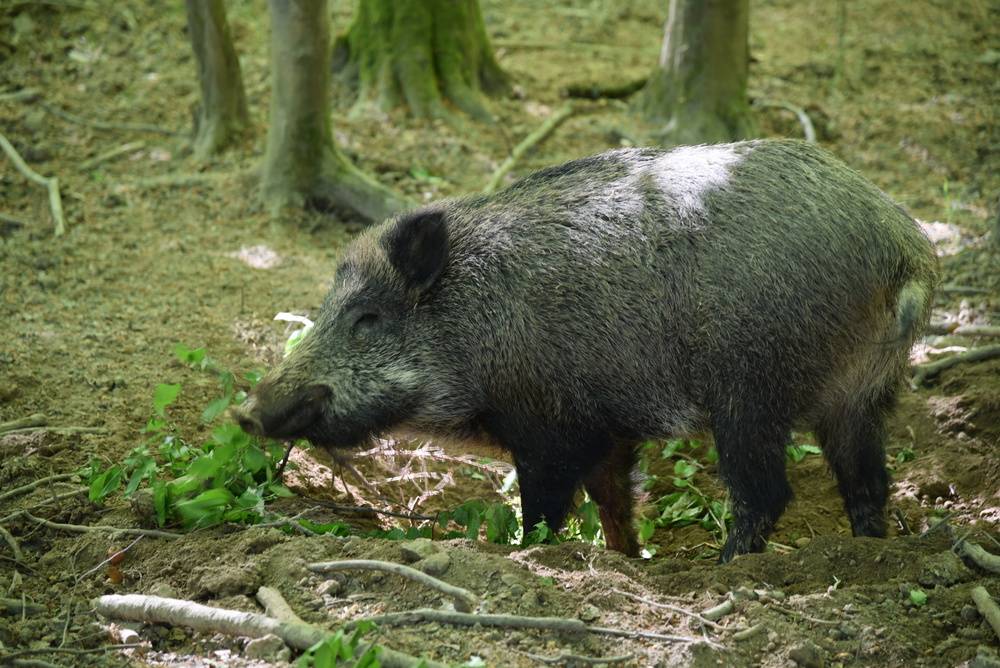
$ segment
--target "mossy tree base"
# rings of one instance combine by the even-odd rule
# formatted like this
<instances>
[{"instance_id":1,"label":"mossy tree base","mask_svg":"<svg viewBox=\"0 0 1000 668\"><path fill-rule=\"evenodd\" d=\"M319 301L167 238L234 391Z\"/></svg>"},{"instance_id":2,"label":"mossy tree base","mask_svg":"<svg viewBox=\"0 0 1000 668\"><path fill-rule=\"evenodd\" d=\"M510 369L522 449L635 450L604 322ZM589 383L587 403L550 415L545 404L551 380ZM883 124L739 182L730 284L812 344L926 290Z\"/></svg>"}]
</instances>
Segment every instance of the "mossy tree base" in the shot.
<instances>
[{"instance_id":1,"label":"mossy tree base","mask_svg":"<svg viewBox=\"0 0 1000 668\"><path fill-rule=\"evenodd\" d=\"M241 135L248 126L248 113L240 66L233 45L222 0L187 0L186 7L189 33L197 63L201 90L201 102L194 112L194 132L192 147L196 159L202 160L221 151Z\"/></svg>"},{"instance_id":2,"label":"mossy tree base","mask_svg":"<svg viewBox=\"0 0 1000 668\"><path fill-rule=\"evenodd\" d=\"M370 222L378 221L409 205L406 201L355 167L335 146L330 125L329 100L329 23L326 0L270 0L272 31L271 40L272 76L271 114L266 152L262 173L261 194L266 205L273 211L286 206L311 206L317 208L347 210Z\"/></svg>"},{"instance_id":3,"label":"mossy tree base","mask_svg":"<svg viewBox=\"0 0 1000 668\"><path fill-rule=\"evenodd\" d=\"M413 116L424 118L443 118L449 115L445 100L476 119L489 120L493 118L485 103L485 96L509 94L509 79L496 62L485 28L477 0L359 0L354 20L348 32L338 40L334 52L333 68L358 95L353 113L360 114L372 105L385 112L405 104Z\"/></svg>"},{"instance_id":4,"label":"mossy tree base","mask_svg":"<svg viewBox=\"0 0 1000 668\"><path fill-rule=\"evenodd\" d=\"M656 143L668 145L722 142L748 138L754 135L757 127L747 97L749 0L670 0L659 65L634 102L634 109L644 121L655 126L652 136Z\"/></svg>"}]
</instances>

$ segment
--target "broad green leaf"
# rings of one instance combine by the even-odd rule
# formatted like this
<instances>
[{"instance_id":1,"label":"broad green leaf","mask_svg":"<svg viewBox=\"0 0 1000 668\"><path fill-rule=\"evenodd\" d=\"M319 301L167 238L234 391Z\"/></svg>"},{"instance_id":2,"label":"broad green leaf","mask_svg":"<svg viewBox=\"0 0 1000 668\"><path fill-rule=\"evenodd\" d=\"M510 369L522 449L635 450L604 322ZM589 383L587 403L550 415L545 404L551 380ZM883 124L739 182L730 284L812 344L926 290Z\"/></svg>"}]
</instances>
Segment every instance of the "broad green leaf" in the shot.
<instances>
[{"instance_id":1,"label":"broad green leaf","mask_svg":"<svg viewBox=\"0 0 1000 668\"><path fill-rule=\"evenodd\" d=\"M121 483L123 472L120 466L114 465L93 479L90 485L89 492L89 497L90 501L95 502L101 501L113 492L117 490Z\"/></svg>"},{"instance_id":2,"label":"broad green leaf","mask_svg":"<svg viewBox=\"0 0 1000 668\"><path fill-rule=\"evenodd\" d=\"M157 415L163 417L165 413L165 408L175 401L181 389L181 384L158 384L154 393L154 409Z\"/></svg>"}]
</instances>

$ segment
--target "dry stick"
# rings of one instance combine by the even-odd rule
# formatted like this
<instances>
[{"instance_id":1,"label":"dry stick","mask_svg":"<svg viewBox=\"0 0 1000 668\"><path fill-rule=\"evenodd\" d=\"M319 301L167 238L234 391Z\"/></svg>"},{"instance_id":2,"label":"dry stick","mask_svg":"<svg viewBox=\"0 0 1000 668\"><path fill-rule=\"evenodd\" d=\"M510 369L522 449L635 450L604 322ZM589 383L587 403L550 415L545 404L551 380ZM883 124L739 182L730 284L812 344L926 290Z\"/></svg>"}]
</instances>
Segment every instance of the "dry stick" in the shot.
<instances>
[{"instance_id":1,"label":"dry stick","mask_svg":"<svg viewBox=\"0 0 1000 668\"><path fill-rule=\"evenodd\" d=\"M90 526L58 523L34 516L25 510L22 515L28 519L48 528L78 533L98 532L96 533L107 532L128 535L136 535L156 538L177 539L184 537L182 535L163 531L133 528L124 528L101 525Z\"/></svg>"},{"instance_id":2,"label":"dry stick","mask_svg":"<svg viewBox=\"0 0 1000 668\"><path fill-rule=\"evenodd\" d=\"M23 554L21 551L17 541L3 526L0 526L0 536L9 546L14 556L15 561L18 562L23 561Z\"/></svg>"},{"instance_id":3,"label":"dry stick","mask_svg":"<svg viewBox=\"0 0 1000 668\"><path fill-rule=\"evenodd\" d=\"M26 509L16 511L0 518L0 526L20 517L27 511L29 512L60 501L78 496L89 492L88 488L81 487L70 491L54 495Z\"/></svg>"},{"instance_id":4,"label":"dry stick","mask_svg":"<svg viewBox=\"0 0 1000 668\"><path fill-rule=\"evenodd\" d=\"M548 117L540 126L517 145L513 149L510 155L496 170L483 190L483 194L491 194L497 190L506 174L512 169L517 162L527 151L543 141L564 121L576 112L575 108L571 105L567 104Z\"/></svg>"},{"instance_id":5,"label":"dry stick","mask_svg":"<svg viewBox=\"0 0 1000 668\"><path fill-rule=\"evenodd\" d=\"M977 607L981 615L985 618L1000 639L1000 608L992 599L986 589L982 586L977 586L971 590L971 596Z\"/></svg>"},{"instance_id":6,"label":"dry stick","mask_svg":"<svg viewBox=\"0 0 1000 668\"><path fill-rule=\"evenodd\" d=\"M805 141L812 143L816 143L817 139L815 128L809 117L803 108L794 105L788 102L780 100L762 99L755 99L752 105L756 107L763 107L780 108L792 112L797 118L803 129Z\"/></svg>"},{"instance_id":7,"label":"dry stick","mask_svg":"<svg viewBox=\"0 0 1000 668\"><path fill-rule=\"evenodd\" d=\"M78 473L68 473L64 474L58 474L39 479L33 482L0 494L0 501L20 495L31 491L42 485L72 478L78 477Z\"/></svg>"},{"instance_id":8,"label":"dry stick","mask_svg":"<svg viewBox=\"0 0 1000 668\"><path fill-rule=\"evenodd\" d=\"M913 377L910 384L914 389L928 380L934 378L943 371L959 364L979 362L1000 357L1000 345L990 345L971 349L965 352L930 363L917 365L912 367Z\"/></svg>"},{"instance_id":9,"label":"dry stick","mask_svg":"<svg viewBox=\"0 0 1000 668\"><path fill-rule=\"evenodd\" d=\"M350 570L371 570L382 571L396 574L436 590L452 598L456 609L462 612L471 612L479 603L478 597L470 591L450 584L411 567L396 563L374 560L342 560L338 561L311 563L307 565L308 569L316 573L325 573L333 571Z\"/></svg>"},{"instance_id":10,"label":"dry stick","mask_svg":"<svg viewBox=\"0 0 1000 668\"><path fill-rule=\"evenodd\" d=\"M282 622L298 624L307 624L293 610L278 590L270 587L261 586L256 593L256 599L265 608L265 614L270 617Z\"/></svg>"},{"instance_id":11,"label":"dry stick","mask_svg":"<svg viewBox=\"0 0 1000 668\"><path fill-rule=\"evenodd\" d=\"M656 608L660 608L691 617L704 624L712 628L719 629L724 629L725 627L708 618L701 615L695 612L676 606L659 602L612 587L612 591L626 597L649 605Z\"/></svg>"},{"instance_id":12,"label":"dry stick","mask_svg":"<svg viewBox=\"0 0 1000 668\"><path fill-rule=\"evenodd\" d=\"M42 427L48 425L48 420L45 414L37 413L25 417L6 422L0 423L0 435L12 430L33 427Z\"/></svg>"},{"instance_id":13,"label":"dry stick","mask_svg":"<svg viewBox=\"0 0 1000 668\"><path fill-rule=\"evenodd\" d=\"M959 554L970 559L974 563L982 569L996 574L1000 574L1000 556L992 554L988 552L980 546L974 543L963 541L959 547Z\"/></svg>"},{"instance_id":14,"label":"dry stick","mask_svg":"<svg viewBox=\"0 0 1000 668\"><path fill-rule=\"evenodd\" d=\"M30 180L46 188L49 195L49 201L55 228L55 236L61 236L65 230L65 222L62 209L61 197L59 192L58 181L56 177L45 178L31 169L6 138L0 133L0 146L14 164L15 168L24 176Z\"/></svg>"},{"instance_id":15,"label":"dry stick","mask_svg":"<svg viewBox=\"0 0 1000 668\"><path fill-rule=\"evenodd\" d=\"M130 594L126 595L105 595L91 601L95 610L106 617L151 623L162 623L178 626L184 626L198 631L236 636L248 636L258 638L270 634L276 635L288 645L299 650L306 650L330 636L331 632L312 625L280 621L265 615L211 607L185 600ZM387 668L416 668L422 660L427 668L444 668L443 664L410 656L381 646L379 656L380 664Z\"/></svg>"},{"instance_id":16,"label":"dry stick","mask_svg":"<svg viewBox=\"0 0 1000 668\"><path fill-rule=\"evenodd\" d=\"M84 171L90 169L103 162L110 160L119 156L145 147L145 142L141 140L130 142L109 150L85 161L80 164L79 168Z\"/></svg>"},{"instance_id":17,"label":"dry stick","mask_svg":"<svg viewBox=\"0 0 1000 668\"><path fill-rule=\"evenodd\" d=\"M11 615L33 615L45 612L44 606L38 604L25 602L20 599L0 598L0 609Z\"/></svg>"}]
</instances>

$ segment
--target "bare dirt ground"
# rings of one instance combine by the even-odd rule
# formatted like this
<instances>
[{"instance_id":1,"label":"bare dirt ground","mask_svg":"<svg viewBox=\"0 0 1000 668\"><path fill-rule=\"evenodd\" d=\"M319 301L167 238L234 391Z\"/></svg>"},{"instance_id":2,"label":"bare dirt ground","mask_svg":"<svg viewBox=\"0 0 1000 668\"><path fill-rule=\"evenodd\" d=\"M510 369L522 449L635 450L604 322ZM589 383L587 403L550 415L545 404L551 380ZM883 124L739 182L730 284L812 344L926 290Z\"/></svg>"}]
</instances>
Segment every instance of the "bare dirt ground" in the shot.
<instances>
[{"instance_id":1,"label":"bare dirt ground","mask_svg":"<svg viewBox=\"0 0 1000 668\"><path fill-rule=\"evenodd\" d=\"M102 1L13 3L0 7L0 129L37 171L60 178L69 231L53 239L45 194L0 161L0 422L44 412L52 425L101 428L101 433L40 432L0 436L0 494L52 474L72 472L92 461L117 462L140 442L157 383L182 383L183 391L170 416L192 442L209 436L198 415L217 390L215 381L175 362L173 345L204 346L222 366L242 371L267 366L281 346L285 327L270 320L277 311L316 313L341 247L359 225L314 212L271 219L256 203L252 170L262 155L269 95L266 13L261 3L229 2L230 21L242 62L253 126L244 143L209 164L194 164L185 144L197 88L181 5ZM423 623L382 629L378 640L395 649L457 665L530 666L560 655L625 658L618 665L775 666L997 666L1000 640L973 608L969 590L980 584L1000 598L1000 580L956 556L952 545L963 536L1000 553L1000 360L947 370L928 386L904 391L890 426L889 457L894 479L889 540L853 539L833 480L819 456L789 467L796 499L780 523L768 552L716 566L716 537L698 525L656 531L652 560L631 560L582 542L523 548L460 540L435 543L445 567L441 578L480 595L486 611L580 618L593 625L692 637L700 643ZM1000 325L1000 245L987 234L1000 193L1000 4L984 0L961 3L860 0L838 15L838 3L753 2L751 88L754 99L783 100L804 108L816 124L820 142L864 173L925 222L940 246L945 285L936 300L935 320ZM0 524L20 546L22 560L0 539L0 597L39 604L36 614L11 614L0 606L0 663L44 658L51 665L277 665L243 656L245 640L156 625L137 628L143 650L17 655L37 647L98 648L121 636L100 625L88 601L104 593L157 593L240 610L260 610L252 595L261 584L277 587L305 620L323 624L439 604L441 596L388 574L350 573L332 584L306 570L305 563L344 557L403 561L401 541L292 535L277 528L214 527L171 541L100 533L72 534L19 517ZM348 108L335 108L336 140L362 167L419 202L476 191L518 141L563 103L560 91L572 82L620 83L645 75L656 60L663 4L653 1L548 3L483 1L484 15L501 63L514 78L518 96L494 103L500 122L453 127L379 116L348 120ZM446 455L416 459L431 475L385 483L406 461L367 457L353 462L381 494L429 513L471 498L496 498L496 479L446 458L463 455L450 449ZM573 117L516 168L516 174L619 145L632 127L626 104L611 102ZM52 498L80 486L68 480L0 501L0 519L22 509L57 523L149 527L150 517L117 497L98 507L81 495ZM354 505L371 492L332 462L298 453L289 484L301 494ZM373 519L340 513L300 498L281 501L280 512L374 529ZM761 107L762 135L800 136L792 113ZM736 608L712 627L656 604L703 610L732 597ZM915 355L991 343L963 337L927 337ZM57 112L97 121L153 124L177 135L82 123ZM710 467L695 477L701 490L723 496ZM333 6L335 31L345 29L350 2ZM92 166L85 161L133 141L128 151ZM41 93L33 103L5 95L28 87ZM113 568L102 562L125 547L125 560ZM926 603L914 603L913 589L926 593ZM659 482L649 497L669 491ZM923 534L944 517L948 525Z\"/></svg>"}]
</instances>

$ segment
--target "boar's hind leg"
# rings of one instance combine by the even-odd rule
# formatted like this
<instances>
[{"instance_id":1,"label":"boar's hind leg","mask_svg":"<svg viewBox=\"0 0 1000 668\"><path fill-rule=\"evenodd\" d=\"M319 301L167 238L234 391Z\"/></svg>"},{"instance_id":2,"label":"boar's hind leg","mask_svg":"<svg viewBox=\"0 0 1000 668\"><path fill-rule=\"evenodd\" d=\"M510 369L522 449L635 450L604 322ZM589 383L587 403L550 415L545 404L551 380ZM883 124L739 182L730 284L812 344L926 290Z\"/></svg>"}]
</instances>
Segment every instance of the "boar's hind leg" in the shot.
<instances>
[{"instance_id":1,"label":"boar's hind leg","mask_svg":"<svg viewBox=\"0 0 1000 668\"><path fill-rule=\"evenodd\" d=\"M835 475L855 536L885 537L886 533L884 511L888 493L888 477L885 465L884 443L886 438L885 415L894 403L895 393L893 389L886 389L874 399L862 400L835 407L820 421L815 431L825 456Z\"/></svg>"},{"instance_id":2,"label":"boar's hind leg","mask_svg":"<svg viewBox=\"0 0 1000 668\"><path fill-rule=\"evenodd\" d=\"M618 442L605 461L599 463L586 479L584 485L587 492L598 507L607 548L621 552L631 557L639 557L639 546L633 523L633 505L632 472L636 458L634 442Z\"/></svg>"},{"instance_id":3,"label":"boar's hind leg","mask_svg":"<svg viewBox=\"0 0 1000 668\"><path fill-rule=\"evenodd\" d=\"M554 533L561 529L573 497L583 477L583 473L571 450L555 447L552 441L542 441L533 449L525 448L525 452L514 452L514 458L520 488L524 533L530 532L543 519ZM523 440L519 447L525 446Z\"/></svg>"},{"instance_id":4,"label":"boar's hind leg","mask_svg":"<svg viewBox=\"0 0 1000 668\"><path fill-rule=\"evenodd\" d=\"M785 447L790 437L790 430L785 421L772 416L766 409L748 407L744 410L736 410L730 405L712 417L713 432L719 457L720 474L730 493L733 516L733 523L719 559L720 563L726 563L739 554L764 551L768 537L792 495L786 476L785 465Z\"/></svg>"}]
</instances>

